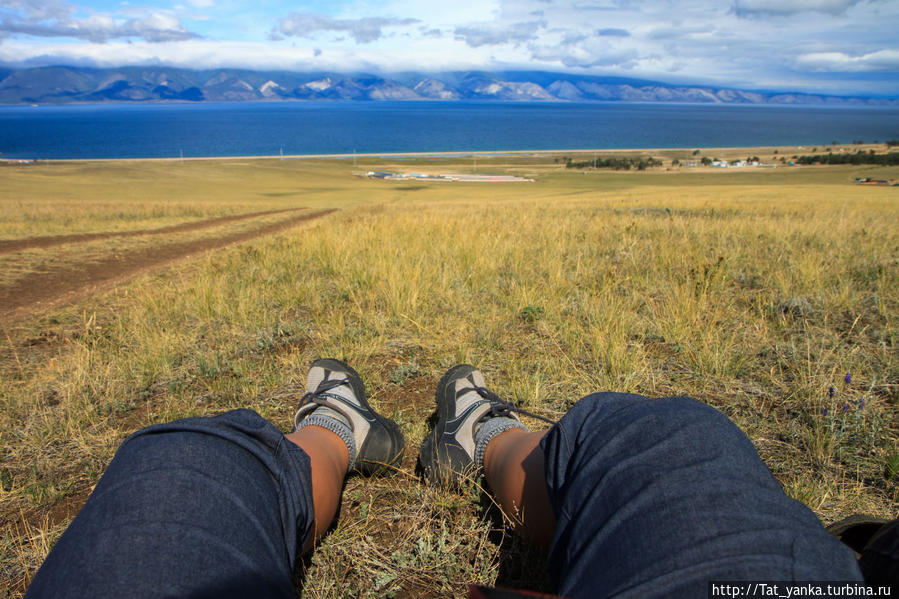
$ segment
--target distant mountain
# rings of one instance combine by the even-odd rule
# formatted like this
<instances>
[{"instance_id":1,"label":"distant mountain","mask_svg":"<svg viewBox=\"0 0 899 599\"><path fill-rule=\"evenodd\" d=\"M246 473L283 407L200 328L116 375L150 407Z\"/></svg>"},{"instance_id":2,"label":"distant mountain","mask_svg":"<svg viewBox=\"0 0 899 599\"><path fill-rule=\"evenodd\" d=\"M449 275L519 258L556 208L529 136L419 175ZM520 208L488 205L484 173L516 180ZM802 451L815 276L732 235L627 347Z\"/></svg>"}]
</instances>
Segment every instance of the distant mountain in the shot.
<instances>
[{"instance_id":1,"label":"distant mountain","mask_svg":"<svg viewBox=\"0 0 899 599\"><path fill-rule=\"evenodd\" d=\"M786 92L755 91L705 86L678 85L628 78L586 76L538 71L417 73L401 73L388 78L364 74L351 75L327 72L257 71L234 69L194 70L163 67L127 67L108 69L56 66L26 69L0 68L0 104L58 104L78 102L234 101L304 101L327 100L360 101L408 100L454 100L617 102L664 102L722 104L751 104L849 106L899 106L899 99L837 96Z\"/></svg>"}]
</instances>

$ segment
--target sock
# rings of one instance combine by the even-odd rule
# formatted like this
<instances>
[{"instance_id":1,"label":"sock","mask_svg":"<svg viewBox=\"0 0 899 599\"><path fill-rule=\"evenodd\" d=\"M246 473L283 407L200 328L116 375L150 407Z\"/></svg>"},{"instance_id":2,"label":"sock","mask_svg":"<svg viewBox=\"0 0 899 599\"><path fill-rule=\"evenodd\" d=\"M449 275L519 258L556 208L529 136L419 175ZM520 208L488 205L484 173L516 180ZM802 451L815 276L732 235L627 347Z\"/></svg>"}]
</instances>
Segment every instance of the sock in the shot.
<instances>
[{"instance_id":1,"label":"sock","mask_svg":"<svg viewBox=\"0 0 899 599\"><path fill-rule=\"evenodd\" d=\"M528 432L528 428L515 418L507 417L495 417L484 422L475 432L475 452L474 461L478 469L483 469L483 460L487 445L493 438L506 431L518 428Z\"/></svg>"},{"instance_id":2,"label":"sock","mask_svg":"<svg viewBox=\"0 0 899 599\"><path fill-rule=\"evenodd\" d=\"M488 443L495 437L505 431L517 428L529 431L517 418L507 417L494 417L476 428L474 438L475 442L474 463L479 470L483 468L483 457ZM456 415L460 414L473 404L484 400L482 396L473 389L456 399ZM473 374L474 384L480 387L486 386L481 372L477 371ZM472 385L470 381L460 378L456 383L457 392Z\"/></svg>"},{"instance_id":3,"label":"sock","mask_svg":"<svg viewBox=\"0 0 899 599\"><path fill-rule=\"evenodd\" d=\"M316 409L296 425L295 432L309 425L318 426L335 433L346 443L349 454L348 472L354 468L357 454L357 447L348 421L344 416L333 410L325 406L321 406Z\"/></svg>"}]
</instances>

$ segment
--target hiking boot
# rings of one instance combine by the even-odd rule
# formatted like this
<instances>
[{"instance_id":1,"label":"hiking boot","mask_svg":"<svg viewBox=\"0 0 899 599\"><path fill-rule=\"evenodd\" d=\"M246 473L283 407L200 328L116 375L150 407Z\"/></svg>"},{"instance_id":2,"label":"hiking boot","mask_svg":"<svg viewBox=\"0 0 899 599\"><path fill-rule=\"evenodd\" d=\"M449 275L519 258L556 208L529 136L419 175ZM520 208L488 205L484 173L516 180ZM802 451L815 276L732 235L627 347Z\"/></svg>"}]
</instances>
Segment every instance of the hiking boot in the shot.
<instances>
[{"instance_id":1,"label":"hiking boot","mask_svg":"<svg viewBox=\"0 0 899 599\"><path fill-rule=\"evenodd\" d=\"M516 409L486 388L483 374L471 365L462 364L451 368L441 379L436 390L437 420L433 430L425 438L420 448L419 461L426 480L431 484L446 486L457 485L476 476L482 468L483 454L489 441L502 432L515 428L528 430L512 411Z\"/></svg>"},{"instance_id":2,"label":"hiking boot","mask_svg":"<svg viewBox=\"0 0 899 599\"><path fill-rule=\"evenodd\" d=\"M402 457L405 444L404 438L396 422L375 412L367 402L364 385L358 373L345 363L335 359L320 359L313 362L307 375L306 393L302 399L294 420L294 431L309 425L319 426L335 433L347 444L350 456L348 471L356 471L365 475L385 473L398 465Z\"/></svg>"}]
</instances>

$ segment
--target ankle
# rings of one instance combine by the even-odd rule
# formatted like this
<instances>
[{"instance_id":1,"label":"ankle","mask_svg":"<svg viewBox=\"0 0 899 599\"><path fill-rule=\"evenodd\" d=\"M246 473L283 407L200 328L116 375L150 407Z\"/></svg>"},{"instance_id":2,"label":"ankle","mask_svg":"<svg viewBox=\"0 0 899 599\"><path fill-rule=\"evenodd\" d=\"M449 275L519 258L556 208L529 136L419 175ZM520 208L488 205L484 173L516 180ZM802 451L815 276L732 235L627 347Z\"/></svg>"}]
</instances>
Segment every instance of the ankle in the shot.
<instances>
[{"instance_id":1,"label":"ankle","mask_svg":"<svg viewBox=\"0 0 899 599\"><path fill-rule=\"evenodd\" d=\"M489 469L503 468L508 462L510 457L516 454L514 450L522 438L521 436L530 434L527 429L517 427L508 429L499 433L486 443L483 453L482 462L483 471L486 473Z\"/></svg>"},{"instance_id":2,"label":"ankle","mask_svg":"<svg viewBox=\"0 0 899 599\"><path fill-rule=\"evenodd\" d=\"M479 469L484 467L484 459L487 447L497 438L513 430L517 430L523 432L528 432L528 430L517 418L505 417L496 417L488 420L481 425L477 430L474 436L475 444L474 463Z\"/></svg>"},{"instance_id":3,"label":"ankle","mask_svg":"<svg viewBox=\"0 0 899 599\"><path fill-rule=\"evenodd\" d=\"M345 441L336 433L326 428L311 424L300 429L284 435L286 439L301 448L310 458L314 458L330 471L338 473L343 477L349 469L350 459L350 451Z\"/></svg>"},{"instance_id":4,"label":"ankle","mask_svg":"<svg viewBox=\"0 0 899 599\"><path fill-rule=\"evenodd\" d=\"M318 410L300 421L294 432L297 433L308 428L312 428L329 432L332 436L337 438L347 451L348 459L347 472L354 467L357 455L357 446L351 429L348 425L346 419L334 417L327 408L322 408L327 413L319 413Z\"/></svg>"}]
</instances>

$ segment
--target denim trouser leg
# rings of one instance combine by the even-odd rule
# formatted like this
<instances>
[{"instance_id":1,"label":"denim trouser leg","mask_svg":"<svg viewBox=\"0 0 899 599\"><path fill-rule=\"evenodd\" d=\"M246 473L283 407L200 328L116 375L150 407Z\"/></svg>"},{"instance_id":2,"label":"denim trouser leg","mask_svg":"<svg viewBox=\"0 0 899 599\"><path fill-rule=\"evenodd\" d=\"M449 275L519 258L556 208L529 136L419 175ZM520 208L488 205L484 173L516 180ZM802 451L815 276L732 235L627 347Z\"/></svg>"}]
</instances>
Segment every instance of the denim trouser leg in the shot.
<instances>
[{"instance_id":1,"label":"denim trouser leg","mask_svg":"<svg viewBox=\"0 0 899 599\"><path fill-rule=\"evenodd\" d=\"M550 570L558 584L558 594L568 597L648 596L706 597L708 580L862 580L853 553L827 533L810 509L786 496L745 435L719 411L687 397L650 399L635 395L602 393L582 398L541 441L546 458L546 480L558 524L549 557Z\"/></svg>"},{"instance_id":2,"label":"denim trouser leg","mask_svg":"<svg viewBox=\"0 0 899 599\"><path fill-rule=\"evenodd\" d=\"M309 457L272 425L250 410L237 410L212 418L190 418L142 429L124 442L83 508L53 548L30 587L27 597L293 597L292 571L298 551L313 521Z\"/></svg>"}]
</instances>

